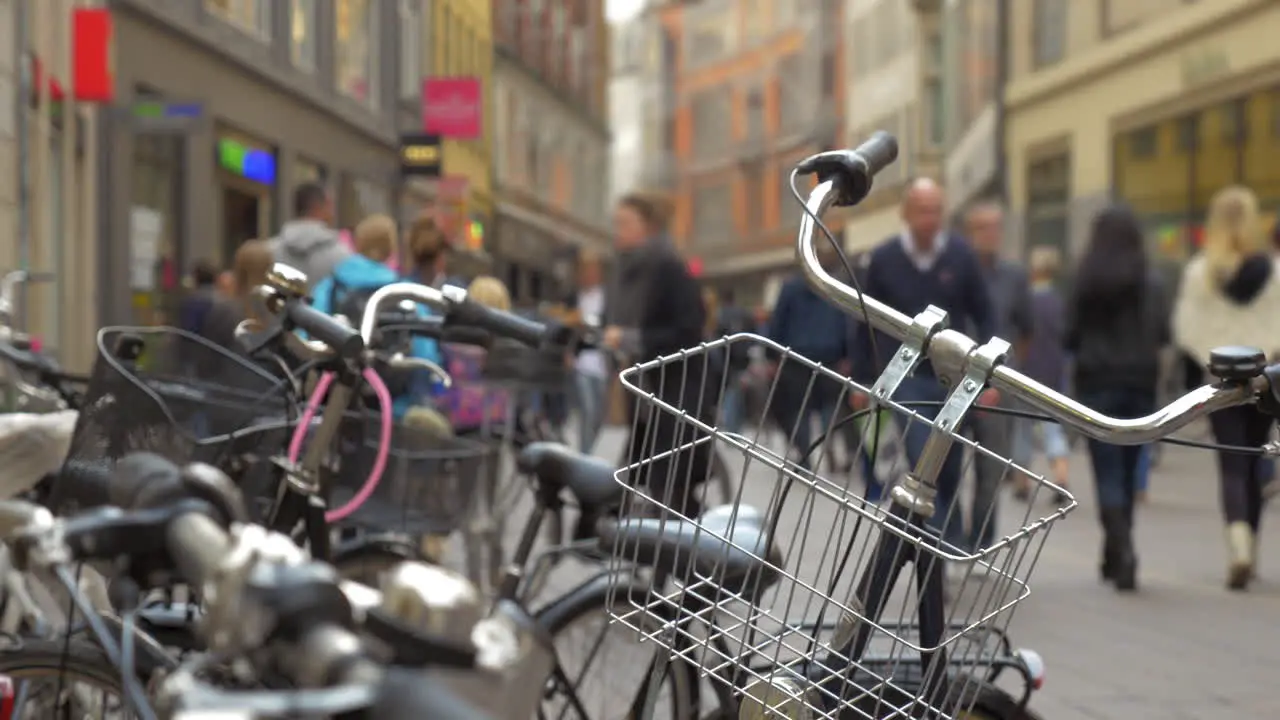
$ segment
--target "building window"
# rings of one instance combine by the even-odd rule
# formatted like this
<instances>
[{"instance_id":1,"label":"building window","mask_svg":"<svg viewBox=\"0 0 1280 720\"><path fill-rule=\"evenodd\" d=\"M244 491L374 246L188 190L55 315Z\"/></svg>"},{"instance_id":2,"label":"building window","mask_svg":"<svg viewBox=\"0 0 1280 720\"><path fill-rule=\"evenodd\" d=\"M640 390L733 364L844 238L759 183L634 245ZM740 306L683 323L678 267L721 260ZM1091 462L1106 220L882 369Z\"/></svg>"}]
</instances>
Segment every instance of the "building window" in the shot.
<instances>
[{"instance_id":1,"label":"building window","mask_svg":"<svg viewBox=\"0 0 1280 720\"><path fill-rule=\"evenodd\" d=\"M377 42L376 4L368 0L336 0L336 85L342 93L364 104L373 105L377 103L376 82L376 53L372 52Z\"/></svg>"},{"instance_id":2,"label":"building window","mask_svg":"<svg viewBox=\"0 0 1280 720\"><path fill-rule=\"evenodd\" d=\"M291 59L295 67L307 70L314 70L316 61L316 6L314 0L291 0L290 11L290 49Z\"/></svg>"},{"instance_id":3,"label":"building window","mask_svg":"<svg viewBox=\"0 0 1280 720\"><path fill-rule=\"evenodd\" d=\"M1068 13L1067 0L1035 0L1033 11L1033 66L1037 69L1054 64L1063 59L1065 52Z\"/></svg>"},{"instance_id":4,"label":"building window","mask_svg":"<svg viewBox=\"0 0 1280 720\"><path fill-rule=\"evenodd\" d=\"M719 246L731 241L734 235L733 222L731 185L727 183L720 183L715 185L700 187L693 192L692 246L701 248Z\"/></svg>"},{"instance_id":5,"label":"building window","mask_svg":"<svg viewBox=\"0 0 1280 720\"><path fill-rule=\"evenodd\" d=\"M1184 153L1191 153L1195 151L1198 145L1199 119L1198 115L1190 115L1179 119L1176 125L1176 139L1175 144L1178 151Z\"/></svg>"},{"instance_id":6,"label":"building window","mask_svg":"<svg viewBox=\"0 0 1280 720\"><path fill-rule=\"evenodd\" d=\"M268 40L271 35L271 3L267 0L204 0L204 6L207 12L263 40Z\"/></svg>"},{"instance_id":7,"label":"building window","mask_svg":"<svg viewBox=\"0 0 1280 720\"><path fill-rule=\"evenodd\" d=\"M1033 161L1027 168L1027 181L1028 197L1025 236L1029 246L1049 246L1057 249L1064 258L1068 256L1069 236L1069 206L1071 194L1070 182L1071 156L1065 152Z\"/></svg>"},{"instance_id":8,"label":"building window","mask_svg":"<svg viewBox=\"0 0 1280 720\"><path fill-rule=\"evenodd\" d=\"M1158 132L1156 126L1151 126L1132 131L1129 142L1128 157L1134 160L1145 160L1155 157L1158 151Z\"/></svg>"},{"instance_id":9,"label":"building window","mask_svg":"<svg viewBox=\"0 0 1280 720\"><path fill-rule=\"evenodd\" d=\"M699 161L712 160L723 157L729 151L731 139L732 98L730 85L723 85L712 90L705 91L694 98L691 105L693 128L693 157Z\"/></svg>"},{"instance_id":10,"label":"building window","mask_svg":"<svg viewBox=\"0 0 1280 720\"><path fill-rule=\"evenodd\" d=\"M757 235L763 228L764 220L762 211L765 204L765 199L763 189L765 171L763 163L759 159L742 164L741 169L741 177L742 193L741 200L744 211L741 215L742 225L738 228L744 237L751 237Z\"/></svg>"},{"instance_id":11,"label":"building window","mask_svg":"<svg viewBox=\"0 0 1280 720\"><path fill-rule=\"evenodd\" d=\"M796 161L788 161L784 160L779 163L777 186L779 221L780 227L784 229L792 229L797 227L804 212L801 201L797 200L792 191L791 175ZM809 187L804 177L796 177L796 187L802 198L806 197Z\"/></svg>"},{"instance_id":12,"label":"building window","mask_svg":"<svg viewBox=\"0 0 1280 720\"><path fill-rule=\"evenodd\" d=\"M398 18L400 25L400 62L399 95L402 100L416 100L420 97L423 68L422 62L423 52L422 47L424 38L422 4L413 0L400 0Z\"/></svg>"},{"instance_id":13,"label":"building window","mask_svg":"<svg viewBox=\"0 0 1280 720\"><path fill-rule=\"evenodd\" d=\"M718 12L705 12L689 24L685 37L684 60L690 68L713 63L732 54L737 47L736 27L731 17L719 8L712 8Z\"/></svg>"},{"instance_id":14,"label":"building window","mask_svg":"<svg viewBox=\"0 0 1280 720\"><path fill-rule=\"evenodd\" d=\"M779 100L778 123L780 135L788 135L808 129L813 116L815 106L822 98L814 96L812 82L806 82L802 55L799 51L786 56L779 61L776 72Z\"/></svg>"}]
</instances>

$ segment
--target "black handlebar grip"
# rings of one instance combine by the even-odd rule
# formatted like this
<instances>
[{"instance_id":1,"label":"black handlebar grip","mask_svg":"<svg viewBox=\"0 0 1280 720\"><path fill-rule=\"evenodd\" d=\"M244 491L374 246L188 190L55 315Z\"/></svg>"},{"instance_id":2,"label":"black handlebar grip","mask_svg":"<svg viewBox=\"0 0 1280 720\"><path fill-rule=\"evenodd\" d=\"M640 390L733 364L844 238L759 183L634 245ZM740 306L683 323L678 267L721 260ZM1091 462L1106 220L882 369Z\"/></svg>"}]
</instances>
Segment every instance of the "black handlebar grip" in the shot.
<instances>
[{"instance_id":1,"label":"black handlebar grip","mask_svg":"<svg viewBox=\"0 0 1280 720\"><path fill-rule=\"evenodd\" d=\"M453 691L438 680L425 675L420 671L414 671L402 668L387 668L379 689L377 701L368 716L374 718L429 718L433 720L490 720L490 716L478 710L455 695Z\"/></svg>"},{"instance_id":2,"label":"black handlebar grip","mask_svg":"<svg viewBox=\"0 0 1280 720\"><path fill-rule=\"evenodd\" d=\"M883 131L877 131L871 138L854 150L836 150L824 152L807 158L797 165L797 173L803 175L816 174L820 182L831 181L834 185L834 205L846 207L856 205L868 195L872 187L874 176L894 161L898 154L898 143L892 135Z\"/></svg>"},{"instance_id":3,"label":"black handlebar grip","mask_svg":"<svg viewBox=\"0 0 1280 720\"><path fill-rule=\"evenodd\" d=\"M291 324L304 331L313 338L327 345L342 359L354 360L364 351L364 342L358 331L348 326L342 322L302 301L289 301L285 308L286 317Z\"/></svg>"},{"instance_id":4,"label":"black handlebar grip","mask_svg":"<svg viewBox=\"0 0 1280 720\"><path fill-rule=\"evenodd\" d=\"M897 139L887 131L877 131L853 152L865 162L867 174L871 176L878 174L897 159L899 149Z\"/></svg>"},{"instance_id":5,"label":"black handlebar grip","mask_svg":"<svg viewBox=\"0 0 1280 720\"><path fill-rule=\"evenodd\" d=\"M469 299L456 304L449 312L449 325L468 326L488 331L497 336L509 338L532 347L536 347L542 344L548 333L547 325L522 317L513 313L488 307Z\"/></svg>"}]
</instances>

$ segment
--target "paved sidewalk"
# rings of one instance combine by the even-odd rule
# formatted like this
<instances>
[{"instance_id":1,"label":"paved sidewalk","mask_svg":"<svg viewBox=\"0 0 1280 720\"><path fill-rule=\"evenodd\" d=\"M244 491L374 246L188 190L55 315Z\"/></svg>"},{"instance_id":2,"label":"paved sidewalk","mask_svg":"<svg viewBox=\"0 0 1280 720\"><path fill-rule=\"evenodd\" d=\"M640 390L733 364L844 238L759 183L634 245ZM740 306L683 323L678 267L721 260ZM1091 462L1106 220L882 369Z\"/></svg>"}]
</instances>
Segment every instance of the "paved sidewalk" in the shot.
<instances>
[{"instance_id":1,"label":"paved sidewalk","mask_svg":"<svg viewBox=\"0 0 1280 720\"><path fill-rule=\"evenodd\" d=\"M1168 446L1152 476L1149 502L1139 510L1137 539L1140 556L1140 591L1122 596L1098 580L1099 539L1089 463L1082 452L1072 458L1072 487L1082 506L1055 527L1032 578L1032 595L1017 608L1011 629L1014 644L1036 649L1046 659L1046 686L1033 698L1032 708L1048 720L1206 720L1267 717L1280 714L1280 705L1271 686L1280 663L1280 519L1273 510L1264 526L1261 579L1247 594L1225 591L1225 553L1218 509L1216 467L1209 451ZM747 502L765 507L773 490L774 476L748 477ZM612 458L623 441L623 431L610 428L597 452ZM1005 525L1022 520L1026 507L1006 494L1003 498Z\"/></svg>"}]
</instances>

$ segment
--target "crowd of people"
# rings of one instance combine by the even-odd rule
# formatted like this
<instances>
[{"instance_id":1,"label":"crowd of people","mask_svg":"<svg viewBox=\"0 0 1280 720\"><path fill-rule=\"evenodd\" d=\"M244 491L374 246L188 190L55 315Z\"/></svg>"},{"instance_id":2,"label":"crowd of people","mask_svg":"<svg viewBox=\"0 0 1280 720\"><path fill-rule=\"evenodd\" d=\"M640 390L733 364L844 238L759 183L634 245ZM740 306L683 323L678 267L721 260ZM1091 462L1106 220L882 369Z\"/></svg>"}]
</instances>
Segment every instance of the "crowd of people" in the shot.
<instances>
[{"instance_id":1,"label":"crowd of people","mask_svg":"<svg viewBox=\"0 0 1280 720\"><path fill-rule=\"evenodd\" d=\"M1174 289L1155 270L1139 219L1124 205L1107 206L1094 217L1087 245L1070 273L1056 248L1034 245L1024 266L1001 256L1005 219L1000 204L985 202L967 208L960 231L947 229L945 190L932 180L918 179L905 188L901 231L843 266L837 253L819 252L829 270L846 272L870 296L912 317L931 305L947 311L951 325L977 338L1003 337L1013 344L1006 361L1034 379L1113 417L1137 417L1154 411L1171 354L1184 359L1189 383L1198 383L1212 347L1254 344L1269 351L1280 332L1280 271L1253 193L1237 186L1219 191L1209 209L1201 248ZM701 287L667 234L672 208L662 195L635 192L621 199L614 212L614 265L590 249L579 254L575 290L545 313L598 331L596 340L565 355L574 380L565 392L540 397L540 408L559 427L576 415L576 446L591 454L609 415L610 379L626 362L676 353L710 339L747 332L762 334L805 358L837 369L869 388L898 346L823 300L798 275L784 283L770 311L741 308L729 292ZM333 227L333 205L323 187L307 185L296 191L294 219L273 239L244 242L225 274L204 263L194 269L195 287L179 309L182 328L228 347L241 320L260 316L251 292L277 260L307 272L317 308L346 313L379 286L406 279L434 286L462 282L448 276L449 241L428 216L407 228L407 273L391 267L399 252L398 226L390 217L375 215L357 224L348 243ZM747 343L731 343L717 362L720 383L666 383L648 378L660 399L728 432L741 432L749 421L782 429L800 465L808 467L820 433L837 427L845 449L841 471L863 476L868 500L879 501L890 478L876 466L887 442L866 442L870 425L892 441L895 426L880 427L886 413L867 414L868 399L795 364L753 352ZM997 538L997 506L1007 483L1015 500L1032 503L1039 495L1029 476L1009 468L1030 468L1042 454L1059 503L1069 500L1071 443L1062 426L991 410L1013 404L989 388L963 429L992 454L975 458L971 497L961 498L962 452L951 451L939 475L935 525L961 550L988 547ZM1154 458L1151 448L1087 441L1103 537L1099 574L1119 591L1136 589L1138 560L1132 533ZM1257 532L1272 465L1256 456L1223 450L1217 454L1228 555L1227 585L1244 590L1254 577ZM678 487L655 488L689 516L699 511L690 480L708 477L706 453L689 452L648 467L650 483L674 482ZM1211 432L1222 445L1259 447L1271 437L1272 421L1249 406L1213 414ZM926 361L900 386L894 399L931 421L946 399L946 390ZM674 443L677 420L637 414L628 448L637 455ZM901 429L897 452L913 465L923 452L930 427L917 421ZM471 284L491 304L510 308L511 297L499 279L483 276ZM399 387L398 407L421 403L440 388L410 380ZM763 383L772 387L767 416L756 413L751 389ZM411 351L439 363L441 350L429 340L417 340Z\"/></svg>"},{"instance_id":2,"label":"crowd of people","mask_svg":"<svg viewBox=\"0 0 1280 720\"><path fill-rule=\"evenodd\" d=\"M1067 273L1057 248L1033 245L1026 268L1000 256L1004 218L999 204L979 203L967 209L960 233L945 228L943 188L922 178L907 187L901 210L903 230L852 261L853 278L865 293L912 317L932 305L947 311L951 325L977 338L1002 337L1013 344L1006 362L1036 380L1112 417L1133 418L1155 411L1165 377L1184 377L1188 387L1202 383L1211 348L1237 344L1273 351L1280 292L1276 251L1253 193L1242 186L1223 189L1212 199L1201 246L1175 286L1156 270L1140 219L1123 204L1106 207L1094 217L1087 244L1076 266ZM989 409L1013 404L989 388L963 430L992 454L975 453L971 498L960 498L962 452L953 449L939 474L937 510L933 522L949 543L967 551L991 546L997 535L997 506L1006 480L1020 501L1034 500L1031 478L998 460L1011 457L1014 468L1031 468L1036 455L1043 455L1052 484L1063 491L1070 487L1068 434L1059 426ZM782 287L764 334L812 360L847 371L865 387L871 386L898 344L833 310L798 275ZM1152 446L1121 446L1090 440L1087 445L1103 539L1099 574L1121 592L1136 589L1138 563L1133 531L1138 509L1145 499L1155 454ZM1255 575L1257 534L1273 466L1259 455L1221 449L1217 454L1227 549L1227 586L1244 590ZM803 457L810 449L812 428L859 427L860 423L842 423L835 399L851 395L836 387L809 387L813 374L796 362L776 369L765 365L783 400L769 419L788 432L795 451ZM1271 438L1273 421L1250 406L1213 413L1209 426L1216 444L1257 449ZM932 421L947 393L926 361L900 388L893 399ZM868 499L879 500L883 475L874 469L864 432L844 433L847 454L866 480ZM917 421L906 426L901 449L911 465L921 456L930 427ZM868 399L854 392L848 405L862 409ZM833 253L824 258L830 271L842 271ZM1066 492L1055 492L1055 502L1066 502Z\"/></svg>"}]
</instances>

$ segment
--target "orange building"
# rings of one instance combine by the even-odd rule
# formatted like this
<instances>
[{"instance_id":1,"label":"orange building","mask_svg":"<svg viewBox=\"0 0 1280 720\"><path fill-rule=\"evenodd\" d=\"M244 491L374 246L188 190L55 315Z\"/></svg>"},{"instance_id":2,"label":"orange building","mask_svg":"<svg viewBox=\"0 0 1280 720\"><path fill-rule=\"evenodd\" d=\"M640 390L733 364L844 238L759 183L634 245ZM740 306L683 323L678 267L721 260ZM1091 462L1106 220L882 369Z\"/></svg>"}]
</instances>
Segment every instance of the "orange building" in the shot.
<instances>
[{"instance_id":1,"label":"orange building","mask_svg":"<svg viewBox=\"0 0 1280 720\"><path fill-rule=\"evenodd\" d=\"M767 278L787 272L793 265L795 234L802 209L792 196L787 177L798 160L839 142L844 89L840 34L842 2L743 0L733 3L668 4L659 10L674 92L669 92L667 141L672 170L667 179L677 201L673 233L686 254L701 259L705 276L721 287L734 287L741 302L766 302Z\"/></svg>"}]
</instances>

